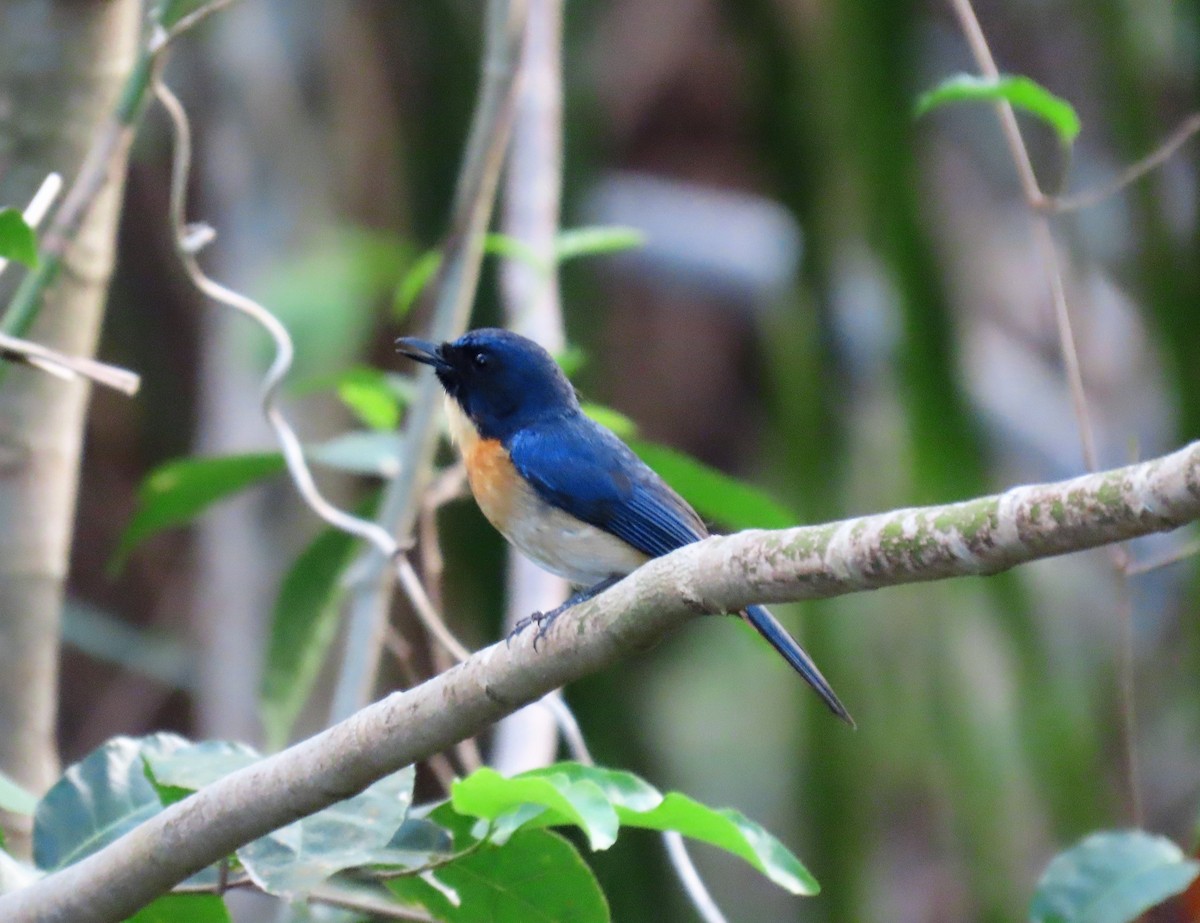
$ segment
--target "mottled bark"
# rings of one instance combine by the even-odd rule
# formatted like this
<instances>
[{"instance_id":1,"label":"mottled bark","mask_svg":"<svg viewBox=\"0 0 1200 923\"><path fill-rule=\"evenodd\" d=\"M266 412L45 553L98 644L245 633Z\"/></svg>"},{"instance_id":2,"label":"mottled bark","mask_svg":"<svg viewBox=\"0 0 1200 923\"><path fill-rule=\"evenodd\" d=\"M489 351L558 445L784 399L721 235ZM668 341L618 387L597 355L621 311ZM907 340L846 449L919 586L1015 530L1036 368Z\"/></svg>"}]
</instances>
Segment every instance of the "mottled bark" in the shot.
<instances>
[{"instance_id":1,"label":"mottled bark","mask_svg":"<svg viewBox=\"0 0 1200 923\"><path fill-rule=\"evenodd\" d=\"M59 618L72 533L83 424L90 389L81 381L67 382L30 368L12 367L0 383L0 605L0 770L37 793L45 789L57 775L55 728ZM111 114L122 84L133 64L140 30L141 4L135 0L56 2L52 0L6 0L0 9L0 205L23 206L49 171L58 171L71 183L98 131ZM95 349L112 262L123 175L123 159L100 190L63 262L29 338L71 355L92 355ZM8 303L19 273L11 266L0 289L0 304Z\"/></svg>"}]
</instances>

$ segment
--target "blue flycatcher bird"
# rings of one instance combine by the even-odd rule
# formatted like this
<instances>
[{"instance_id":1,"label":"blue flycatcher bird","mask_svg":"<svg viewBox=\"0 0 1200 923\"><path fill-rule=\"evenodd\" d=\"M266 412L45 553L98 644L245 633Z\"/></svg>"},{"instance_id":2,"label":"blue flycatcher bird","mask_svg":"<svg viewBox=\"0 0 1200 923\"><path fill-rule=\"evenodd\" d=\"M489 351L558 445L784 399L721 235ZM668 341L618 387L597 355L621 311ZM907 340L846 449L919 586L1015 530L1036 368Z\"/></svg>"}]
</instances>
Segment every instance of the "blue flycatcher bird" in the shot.
<instances>
[{"instance_id":1,"label":"blue flycatcher bird","mask_svg":"<svg viewBox=\"0 0 1200 923\"><path fill-rule=\"evenodd\" d=\"M504 330L486 328L471 331L454 342L438 344L413 338L398 339L401 354L432 367L446 392L450 434L462 454L472 493L485 516L513 545L544 568L582 589L557 610L529 617L517 630L536 622L540 637L560 611L605 589L649 560L710 535L698 513L613 434L583 414L575 391L549 353L529 339ZM833 713L853 726L853 720L810 657L765 608L754 604L740 613L815 690Z\"/></svg>"}]
</instances>

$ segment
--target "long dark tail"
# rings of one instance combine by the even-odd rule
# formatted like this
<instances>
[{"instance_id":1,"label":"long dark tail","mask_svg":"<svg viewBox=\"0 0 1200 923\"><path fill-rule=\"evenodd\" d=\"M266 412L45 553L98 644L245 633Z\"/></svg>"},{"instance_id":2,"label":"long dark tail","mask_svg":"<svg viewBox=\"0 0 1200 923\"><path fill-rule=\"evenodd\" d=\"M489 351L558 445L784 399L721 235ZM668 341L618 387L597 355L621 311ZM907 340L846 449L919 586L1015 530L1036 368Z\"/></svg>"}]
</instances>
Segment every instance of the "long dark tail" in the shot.
<instances>
[{"instance_id":1,"label":"long dark tail","mask_svg":"<svg viewBox=\"0 0 1200 923\"><path fill-rule=\"evenodd\" d=\"M816 692L835 715L855 728L855 722L813 661L781 624L762 606L755 605L747 608L742 615L784 658Z\"/></svg>"}]
</instances>

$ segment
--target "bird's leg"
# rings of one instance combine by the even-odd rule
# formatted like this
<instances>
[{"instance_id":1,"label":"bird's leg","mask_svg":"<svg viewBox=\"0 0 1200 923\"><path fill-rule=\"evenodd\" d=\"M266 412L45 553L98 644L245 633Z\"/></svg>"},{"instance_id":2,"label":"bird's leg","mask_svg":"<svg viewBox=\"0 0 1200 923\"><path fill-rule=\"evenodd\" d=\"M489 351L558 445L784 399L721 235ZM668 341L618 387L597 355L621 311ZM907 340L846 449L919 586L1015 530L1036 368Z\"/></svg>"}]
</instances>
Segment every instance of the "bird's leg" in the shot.
<instances>
[{"instance_id":1,"label":"bird's leg","mask_svg":"<svg viewBox=\"0 0 1200 923\"><path fill-rule=\"evenodd\" d=\"M537 642L544 637L557 617L569 608L592 598L619 582L621 575L611 575L590 587L578 590L570 596L559 606L548 612L536 612L517 621L507 638L508 642L531 625L538 625L534 638L534 646L536 651Z\"/></svg>"}]
</instances>

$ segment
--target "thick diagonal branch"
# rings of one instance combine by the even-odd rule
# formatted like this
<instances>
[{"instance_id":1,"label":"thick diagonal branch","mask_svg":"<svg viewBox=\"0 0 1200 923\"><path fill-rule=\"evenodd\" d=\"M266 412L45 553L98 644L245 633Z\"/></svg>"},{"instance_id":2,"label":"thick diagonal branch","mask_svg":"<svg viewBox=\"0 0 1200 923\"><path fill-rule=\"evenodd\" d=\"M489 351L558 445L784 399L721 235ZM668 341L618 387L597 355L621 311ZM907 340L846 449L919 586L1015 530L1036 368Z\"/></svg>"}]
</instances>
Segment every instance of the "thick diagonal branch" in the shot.
<instances>
[{"instance_id":1,"label":"thick diagonal branch","mask_svg":"<svg viewBox=\"0 0 1200 923\"><path fill-rule=\"evenodd\" d=\"M500 717L566 683L631 656L698 614L737 610L749 603L823 598L904 583L1000 572L1020 563L1177 528L1200 517L1200 442L1150 462L1054 484L1017 487L1003 494L945 506L902 510L824 525L714 537L651 562L602 595L565 613L536 651L530 633L480 651L465 662L411 690L388 697L317 736L232 775L175 804L109 846L70 867L0 899L0 918L9 923L78 923L120 920L190 875L265 833L352 795L383 776L478 733Z\"/></svg>"}]
</instances>

